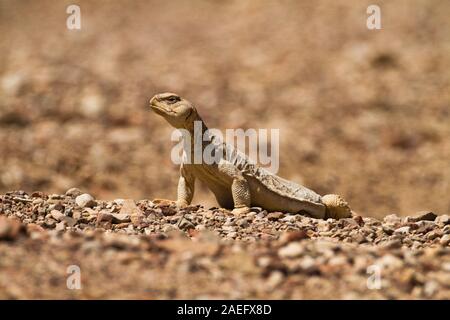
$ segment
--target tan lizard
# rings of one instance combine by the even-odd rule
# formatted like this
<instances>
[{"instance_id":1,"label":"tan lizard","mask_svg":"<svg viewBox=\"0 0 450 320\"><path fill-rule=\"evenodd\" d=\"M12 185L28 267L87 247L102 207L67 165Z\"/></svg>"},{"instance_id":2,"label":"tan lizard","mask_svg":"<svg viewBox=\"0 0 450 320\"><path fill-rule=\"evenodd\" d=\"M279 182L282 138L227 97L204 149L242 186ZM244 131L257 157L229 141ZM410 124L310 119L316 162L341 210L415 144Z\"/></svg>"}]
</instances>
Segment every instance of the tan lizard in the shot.
<instances>
[{"instance_id":1,"label":"tan lizard","mask_svg":"<svg viewBox=\"0 0 450 320\"><path fill-rule=\"evenodd\" d=\"M249 212L252 206L264 208L269 211L277 211L306 214L316 218L343 218L351 216L351 211L346 201L340 195L329 195L321 196L308 188L282 178L253 163L242 153L218 140L212 134L209 141L202 141L202 149L211 143L223 147L223 157L211 164L182 163L180 167L180 176L178 184L177 206L182 207L189 205L193 199L195 182L196 178L203 182L214 194L220 206L226 208L233 209L233 213L237 215ZM194 153L194 120L201 123L202 133L208 133L208 129L192 103L173 93L162 93L154 96L150 101L150 106L152 110L163 117L174 127L178 129L185 129L190 135L191 145L190 152Z\"/></svg>"}]
</instances>

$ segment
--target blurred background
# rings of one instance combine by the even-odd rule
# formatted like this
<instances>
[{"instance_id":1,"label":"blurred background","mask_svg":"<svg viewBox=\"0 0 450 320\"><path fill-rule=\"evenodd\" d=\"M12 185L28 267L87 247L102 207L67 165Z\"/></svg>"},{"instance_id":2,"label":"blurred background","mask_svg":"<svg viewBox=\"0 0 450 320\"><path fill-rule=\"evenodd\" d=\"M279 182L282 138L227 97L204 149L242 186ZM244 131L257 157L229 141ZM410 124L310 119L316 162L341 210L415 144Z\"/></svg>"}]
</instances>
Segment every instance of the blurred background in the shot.
<instances>
[{"instance_id":1,"label":"blurred background","mask_svg":"<svg viewBox=\"0 0 450 320\"><path fill-rule=\"evenodd\" d=\"M49 193L61 193L74 186L103 199L126 198L175 198L179 168L170 161L172 128L148 109L148 99L156 93L167 91L175 92L194 102L210 128L280 128L280 175L303 184L321 193L338 193L345 196L355 211L364 216L404 215L427 209L443 214L450 213L450 6L449 0L331 1L230 1L75 1L81 7L81 30L68 30L66 9L73 1L24 1L0 0L0 192L20 189L29 192L40 190ZM372 3L381 7L382 30L368 30L366 9ZM194 201L209 206L215 205L214 197L199 183Z\"/></svg>"}]
</instances>

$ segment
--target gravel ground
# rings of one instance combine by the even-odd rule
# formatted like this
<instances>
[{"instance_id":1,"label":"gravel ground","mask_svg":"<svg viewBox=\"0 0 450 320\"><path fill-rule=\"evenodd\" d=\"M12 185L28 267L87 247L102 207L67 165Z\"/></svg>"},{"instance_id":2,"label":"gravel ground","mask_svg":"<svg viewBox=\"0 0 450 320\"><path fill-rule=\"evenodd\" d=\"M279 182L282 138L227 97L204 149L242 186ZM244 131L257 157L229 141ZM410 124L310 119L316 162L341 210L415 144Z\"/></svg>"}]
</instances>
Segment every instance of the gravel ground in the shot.
<instances>
[{"instance_id":1,"label":"gravel ground","mask_svg":"<svg viewBox=\"0 0 450 320\"><path fill-rule=\"evenodd\" d=\"M141 200L117 199L113 201L101 201L73 187L63 195L35 192L31 195L21 191L10 192L0 196L0 298L80 298L195 299L199 298L326 299L450 299L450 217L422 211L407 217L390 215L381 220L355 215L351 218L338 220L319 220L299 215L277 212L267 212L256 207L247 215L235 217L227 210L194 206L179 210L168 200ZM67 289L68 266L79 266L81 274L81 289Z\"/></svg>"}]
</instances>

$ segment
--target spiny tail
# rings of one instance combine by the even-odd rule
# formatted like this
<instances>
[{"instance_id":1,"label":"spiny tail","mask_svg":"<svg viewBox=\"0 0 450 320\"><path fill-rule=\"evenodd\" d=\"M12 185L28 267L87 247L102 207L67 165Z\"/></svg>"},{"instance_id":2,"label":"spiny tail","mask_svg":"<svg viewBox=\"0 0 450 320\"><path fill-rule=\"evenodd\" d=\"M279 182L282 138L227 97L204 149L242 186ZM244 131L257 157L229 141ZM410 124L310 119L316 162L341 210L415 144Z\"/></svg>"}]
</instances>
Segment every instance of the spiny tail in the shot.
<instances>
[{"instance_id":1,"label":"spiny tail","mask_svg":"<svg viewBox=\"0 0 450 320\"><path fill-rule=\"evenodd\" d=\"M326 207L326 214L325 218L331 218L336 219L347 218L351 217L351 210L347 202L339 195L333 194L329 194L322 197L322 202Z\"/></svg>"}]
</instances>

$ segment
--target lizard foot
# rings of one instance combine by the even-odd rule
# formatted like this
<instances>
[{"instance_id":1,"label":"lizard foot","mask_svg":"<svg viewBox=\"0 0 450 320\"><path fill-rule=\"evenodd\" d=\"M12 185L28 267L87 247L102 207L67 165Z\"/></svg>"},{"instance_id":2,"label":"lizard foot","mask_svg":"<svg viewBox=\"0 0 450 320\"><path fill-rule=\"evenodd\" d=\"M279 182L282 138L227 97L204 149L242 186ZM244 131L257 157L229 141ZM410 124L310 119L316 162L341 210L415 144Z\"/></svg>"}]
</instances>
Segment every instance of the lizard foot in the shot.
<instances>
[{"instance_id":1,"label":"lizard foot","mask_svg":"<svg viewBox=\"0 0 450 320\"><path fill-rule=\"evenodd\" d=\"M232 210L232 214L236 215L237 216L243 215L248 213L250 212L250 208L245 206L246 207L239 207L235 208Z\"/></svg>"},{"instance_id":2,"label":"lizard foot","mask_svg":"<svg viewBox=\"0 0 450 320\"><path fill-rule=\"evenodd\" d=\"M151 201L155 204L160 205L171 205L176 203L176 201L172 200L164 199L160 199L156 198L158 199L154 199Z\"/></svg>"},{"instance_id":3,"label":"lizard foot","mask_svg":"<svg viewBox=\"0 0 450 320\"><path fill-rule=\"evenodd\" d=\"M178 208L183 209L189 206L189 204L185 201L176 201L175 203L177 207Z\"/></svg>"}]
</instances>

